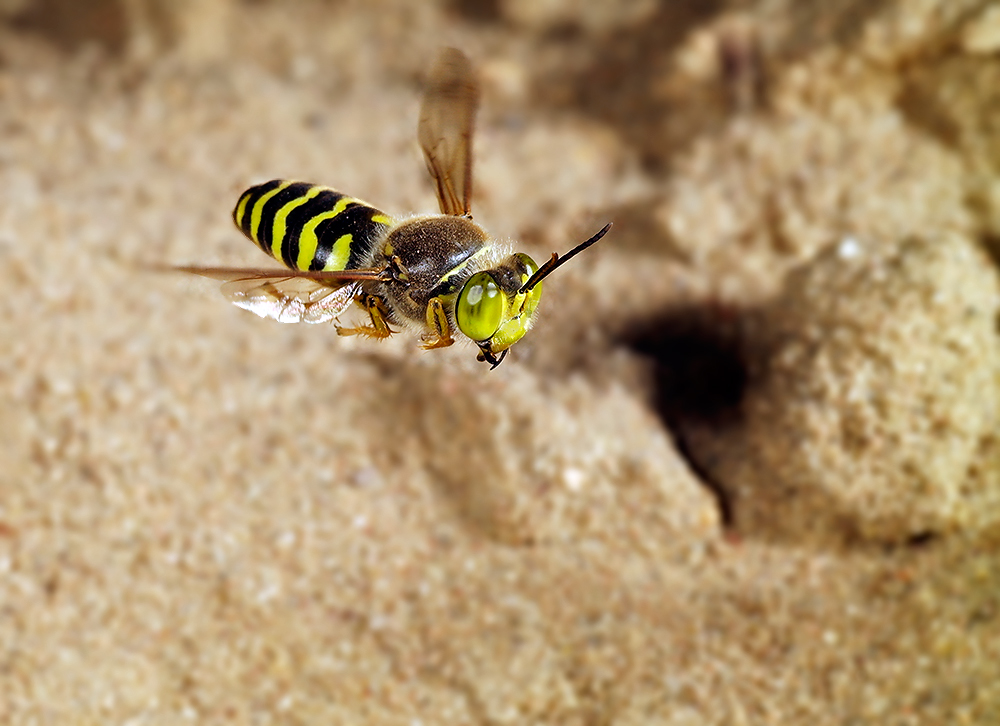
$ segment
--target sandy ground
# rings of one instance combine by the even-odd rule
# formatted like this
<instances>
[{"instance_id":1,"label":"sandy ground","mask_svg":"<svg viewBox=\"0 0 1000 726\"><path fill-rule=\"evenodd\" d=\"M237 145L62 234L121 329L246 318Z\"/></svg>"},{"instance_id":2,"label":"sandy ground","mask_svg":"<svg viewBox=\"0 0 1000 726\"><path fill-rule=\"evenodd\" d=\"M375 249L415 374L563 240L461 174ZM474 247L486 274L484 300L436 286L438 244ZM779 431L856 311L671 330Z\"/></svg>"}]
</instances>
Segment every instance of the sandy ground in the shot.
<instances>
[{"instance_id":1,"label":"sandy ground","mask_svg":"<svg viewBox=\"0 0 1000 726\"><path fill-rule=\"evenodd\" d=\"M0 719L3 723L688 724L1000 724L1000 294L995 265L1000 234L1000 11L987 1L583 3L571 0L422 3L3 0L0 4L0 620ZM440 45L460 46L478 63L485 90L476 143L475 217L485 228L541 259L616 221L609 238L548 281L537 328L491 373L467 346L425 353L405 334L384 343L338 338L330 327L276 325L229 306L208 280L147 272L144 263L264 265L263 255L231 226L230 209L245 186L284 176L332 185L398 215L436 210L414 133L424 72Z\"/></svg>"}]
</instances>

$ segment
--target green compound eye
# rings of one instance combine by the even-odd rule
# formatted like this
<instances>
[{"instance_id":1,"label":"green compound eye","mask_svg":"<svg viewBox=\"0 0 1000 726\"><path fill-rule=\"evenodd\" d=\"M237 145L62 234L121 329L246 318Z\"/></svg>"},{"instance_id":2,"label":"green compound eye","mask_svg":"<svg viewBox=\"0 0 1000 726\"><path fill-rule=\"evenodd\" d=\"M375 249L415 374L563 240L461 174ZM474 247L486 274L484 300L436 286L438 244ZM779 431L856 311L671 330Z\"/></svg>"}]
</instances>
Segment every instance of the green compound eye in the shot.
<instances>
[{"instance_id":1,"label":"green compound eye","mask_svg":"<svg viewBox=\"0 0 1000 726\"><path fill-rule=\"evenodd\" d=\"M523 253L518 253L514 256L524 265L525 270L522 276L522 284L528 280L538 269L537 264L527 255Z\"/></svg>"},{"instance_id":2,"label":"green compound eye","mask_svg":"<svg viewBox=\"0 0 1000 726\"><path fill-rule=\"evenodd\" d=\"M459 294L456 310L457 323L461 331L472 340L478 342L487 340L495 334L500 325L506 306L506 301L492 275L486 272L481 272L471 277Z\"/></svg>"}]
</instances>

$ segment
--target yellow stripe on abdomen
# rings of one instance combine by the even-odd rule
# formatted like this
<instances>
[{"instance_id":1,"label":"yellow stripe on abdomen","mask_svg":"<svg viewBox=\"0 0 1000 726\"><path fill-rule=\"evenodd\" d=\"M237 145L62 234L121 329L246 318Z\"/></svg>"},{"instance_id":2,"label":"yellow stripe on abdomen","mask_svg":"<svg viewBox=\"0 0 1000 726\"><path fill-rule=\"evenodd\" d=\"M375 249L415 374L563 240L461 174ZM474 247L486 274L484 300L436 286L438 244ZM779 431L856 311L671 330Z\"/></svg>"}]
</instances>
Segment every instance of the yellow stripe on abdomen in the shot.
<instances>
[{"instance_id":1,"label":"yellow stripe on abdomen","mask_svg":"<svg viewBox=\"0 0 1000 726\"><path fill-rule=\"evenodd\" d=\"M358 200L347 197L342 197L331 210L316 215L304 225L299 240L299 253L295 264L299 269L308 270L315 256L319 243L317 228L323 222L339 215L352 203L359 203ZM338 239L334 246L334 250L324 266L323 270L344 270L349 254L350 239L342 246L346 248L341 261L338 251L345 236L350 238L350 235L344 235ZM335 266L339 262L341 266Z\"/></svg>"},{"instance_id":2,"label":"yellow stripe on abdomen","mask_svg":"<svg viewBox=\"0 0 1000 726\"><path fill-rule=\"evenodd\" d=\"M283 181L275 188L260 196L254 203L251 212L251 216L249 234L254 241L263 248L265 247L260 234L263 209L268 200L293 183L290 181ZM270 252L269 248L264 250Z\"/></svg>"},{"instance_id":3,"label":"yellow stripe on abdomen","mask_svg":"<svg viewBox=\"0 0 1000 726\"><path fill-rule=\"evenodd\" d=\"M353 239L353 235L349 233L343 235L337 239L333 246L331 253L326 262L323 268L324 271L334 271L343 270L346 268L351 251L351 246Z\"/></svg>"},{"instance_id":4,"label":"yellow stripe on abdomen","mask_svg":"<svg viewBox=\"0 0 1000 726\"><path fill-rule=\"evenodd\" d=\"M249 200L253 195L255 191L255 188L251 188L244 192L241 196L234 211L233 216L234 221L239 228L243 229L243 221L245 214L247 204Z\"/></svg>"},{"instance_id":5,"label":"yellow stripe on abdomen","mask_svg":"<svg viewBox=\"0 0 1000 726\"><path fill-rule=\"evenodd\" d=\"M285 242L288 215L296 208L301 206L321 193L326 188L319 186L313 186L306 193L282 206L275 215L272 228L271 247L271 253L274 259L283 260L283 246Z\"/></svg>"}]
</instances>

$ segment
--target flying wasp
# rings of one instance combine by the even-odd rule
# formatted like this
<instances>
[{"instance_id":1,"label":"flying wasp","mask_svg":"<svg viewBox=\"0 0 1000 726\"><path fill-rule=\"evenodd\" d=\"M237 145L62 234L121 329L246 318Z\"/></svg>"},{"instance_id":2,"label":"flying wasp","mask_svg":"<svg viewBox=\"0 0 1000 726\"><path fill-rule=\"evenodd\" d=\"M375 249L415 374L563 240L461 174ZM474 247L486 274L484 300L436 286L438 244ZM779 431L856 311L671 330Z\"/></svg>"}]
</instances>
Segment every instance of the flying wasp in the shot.
<instances>
[{"instance_id":1,"label":"flying wasp","mask_svg":"<svg viewBox=\"0 0 1000 726\"><path fill-rule=\"evenodd\" d=\"M335 321L353 302L365 311L368 321L355 327L336 327L339 334L384 339L396 332L391 325L419 328L424 350L451 346L458 332L479 347L478 359L496 367L503 361L510 347L530 330L541 295L543 278L606 235L611 223L561 258L556 252L540 267L526 254L514 253L493 241L471 217L472 173L472 135L481 92L471 63L460 50L443 49L431 70L420 113L418 139L434 182L441 213L395 220L369 204L324 186L278 179L249 188L240 196L232 216L237 227L263 250L290 269L238 268L183 266L176 269L226 281L220 290L231 302L258 315L286 323Z\"/></svg>"}]
</instances>

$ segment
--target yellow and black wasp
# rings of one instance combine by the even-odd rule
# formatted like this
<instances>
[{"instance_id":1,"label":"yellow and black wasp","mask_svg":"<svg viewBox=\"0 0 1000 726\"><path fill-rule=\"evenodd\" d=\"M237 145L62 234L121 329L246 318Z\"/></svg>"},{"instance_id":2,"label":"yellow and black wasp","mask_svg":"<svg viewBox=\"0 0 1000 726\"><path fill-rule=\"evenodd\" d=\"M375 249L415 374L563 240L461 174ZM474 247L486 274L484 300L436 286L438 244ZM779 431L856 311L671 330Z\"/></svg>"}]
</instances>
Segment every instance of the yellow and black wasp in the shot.
<instances>
[{"instance_id":1,"label":"yellow and black wasp","mask_svg":"<svg viewBox=\"0 0 1000 726\"><path fill-rule=\"evenodd\" d=\"M232 215L238 228L251 240L290 269L221 268L188 266L175 268L225 281L221 291L231 302L258 315L282 322L318 323L337 319L353 302L366 311L369 321L357 327L337 327L338 334L386 338L395 332L390 325L407 325L421 329L423 349L452 346L456 330L479 346L478 359L497 367L510 349L530 329L541 294L541 279L604 236L611 224L561 258L556 253L540 267L524 253L514 253L498 244L471 218L472 168L472 134L480 97L478 81L467 57L459 50L444 48L432 69L420 112L418 136L436 191L442 213L395 220L366 203L326 187L279 179L252 187L242 194Z\"/></svg>"}]
</instances>

